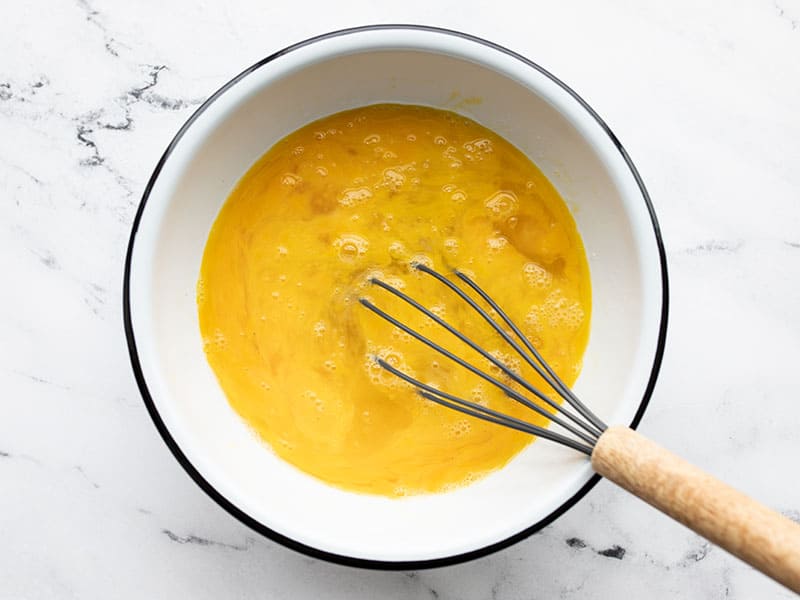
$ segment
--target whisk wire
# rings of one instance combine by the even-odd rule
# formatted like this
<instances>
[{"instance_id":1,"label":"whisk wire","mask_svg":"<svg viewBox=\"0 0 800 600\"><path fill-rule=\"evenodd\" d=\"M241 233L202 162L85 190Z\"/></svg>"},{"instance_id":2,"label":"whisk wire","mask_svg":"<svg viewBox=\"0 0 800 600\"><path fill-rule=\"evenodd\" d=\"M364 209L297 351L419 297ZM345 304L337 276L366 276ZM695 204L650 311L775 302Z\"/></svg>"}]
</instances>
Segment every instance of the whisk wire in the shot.
<instances>
[{"instance_id":1,"label":"whisk wire","mask_svg":"<svg viewBox=\"0 0 800 600\"><path fill-rule=\"evenodd\" d=\"M607 427L589 408L584 405L574 393L561 379L543 358L530 341L507 315L487 293L462 271L455 270L454 274L476 292L480 295L482 299L490 305L523 343L531 353L552 378L552 380L545 378L555 390L598 429L597 433L598 437ZM512 343L512 345L541 376L542 374L539 369L516 344ZM434 276L441 281L435 272L423 265L416 268ZM471 303L473 309L477 307Z\"/></svg>"},{"instance_id":2,"label":"whisk wire","mask_svg":"<svg viewBox=\"0 0 800 600\"><path fill-rule=\"evenodd\" d=\"M384 369L403 380L418 388L418 392L422 397L452 409L483 420L515 429L523 432L540 436L566 445L587 454L591 454L591 447L580 443L560 434L517 418L453 395L426 384L397 369L381 358L375 357L376 362Z\"/></svg>"},{"instance_id":3,"label":"whisk wire","mask_svg":"<svg viewBox=\"0 0 800 600\"><path fill-rule=\"evenodd\" d=\"M540 390L524 379L507 365L481 347L471 339L456 329L440 317L395 287L376 278L371 278L371 283L391 293L428 317L469 346L494 365L515 382L523 387L554 409L568 418L574 423L583 428L592 436L599 437L600 433L555 402ZM527 406L532 407L526 402L522 402ZM487 314L486 318L492 319ZM512 338L509 343L514 343ZM503 330L502 334L507 335Z\"/></svg>"},{"instance_id":4,"label":"whisk wire","mask_svg":"<svg viewBox=\"0 0 800 600\"><path fill-rule=\"evenodd\" d=\"M561 391L555 380L535 362L531 359L511 336L479 305L467 294L453 282L437 272L422 264L415 264L414 268L427 274L433 277L453 291L473 308L507 343L513 347L522 358L556 391ZM514 331L519 337L518 329L514 327ZM461 272L455 271L457 275L461 276Z\"/></svg>"},{"instance_id":5,"label":"whisk wire","mask_svg":"<svg viewBox=\"0 0 800 600\"><path fill-rule=\"evenodd\" d=\"M531 358L507 332L495 321L493 317L452 281L434 270L421 263L416 263L414 268L431 276L449 288L465 301L538 373L549 385L584 417L590 421L592 434L598 437L605 428L604 424L585 406L547 363L520 329L489 295L468 276L460 270L455 269L454 274L480 296L500 317L513 332L525 345L535 359ZM574 418L565 410L560 405L556 405L563 414L571 416L572 420L585 426L584 422Z\"/></svg>"},{"instance_id":6,"label":"whisk wire","mask_svg":"<svg viewBox=\"0 0 800 600\"><path fill-rule=\"evenodd\" d=\"M524 344L534 357L535 361L513 340L487 312L474 302L469 302L470 306L478 312L528 363L555 391L568 395L573 395L571 391L542 358L530 341L500 307L473 281L463 272L455 269L454 274L468 285L502 318L505 323ZM431 275L452 289L456 289L462 298L468 297L450 281L421 264L418 269Z\"/></svg>"},{"instance_id":7,"label":"whisk wire","mask_svg":"<svg viewBox=\"0 0 800 600\"><path fill-rule=\"evenodd\" d=\"M581 415L576 415L554 401L512 369L440 317L395 287L376 278L370 279L371 283L396 296L426 316L473 349L512 380L555 411L550 412L502 381L468 362L392 316L365 298L359 298L359 302L369 310L422 343L501 390L510 398L529 408L580 439L572 438L448 393L423 383L379 357L375 357L377 364L383 369L416 387L419 394L426 399L462 413L513 429L542 437L590 455L599 437L606 429L606 425L584 405L548 364L521 330L485 291L462 271L455 270L454 275L482 299L525 347L528 353L498 321L471 296L456 283L424 264L414 263L411 267L431 276L454 292L484 319L562 399ZM578 428L563 419L558 415L562 415Z\"/></svg>"},{"instance_id":8,"label":"whisk wire","mask_svg":"<svg viewBox=\"0 0 800 600\"><path fill-rule=\"evenodd\" d=\"M588 443L593 445L597 439L590 436L534 403L506 384L478 368L406 325L379 308L365 298L360 298L359 302L364 306L393 325L404 331L419 341L500 389L508 396L565 429ZM439 318L417 303L413 303L424 313L431 318ZM383 284L383 287L389 288L388 284Z\"/></svg>"}]
</instances>

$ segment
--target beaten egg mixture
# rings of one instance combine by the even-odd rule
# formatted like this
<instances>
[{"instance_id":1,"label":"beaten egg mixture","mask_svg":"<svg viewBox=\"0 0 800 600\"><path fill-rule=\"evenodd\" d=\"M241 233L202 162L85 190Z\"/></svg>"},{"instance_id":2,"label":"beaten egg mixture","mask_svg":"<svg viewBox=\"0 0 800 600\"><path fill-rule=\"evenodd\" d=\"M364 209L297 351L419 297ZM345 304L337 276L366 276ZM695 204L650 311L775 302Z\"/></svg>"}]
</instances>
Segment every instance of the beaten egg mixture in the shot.
<instances>
[{"instance_id":1,"label":"beaten egg mixture","mask_svg":"<svg viewBox=\"0 0 800 600\"><path fill-rule=\"evenodd\" d=\"M378 366L373 357L381 357L423 382L541 425L545 420L365 309L357 300L364 296L430 338L501 378L499 370L411 307L368 282L375 276L397 287L464 332L544 390L551 391L467 305L434 279L411 268L415 261L445 272L457 267L473 277L521 327L568 385L577 378L588 336L591 294L588 267L580 235L562 198L535 165L505 139L461 115L420 106L374 105L325 117L283 138L246 173L225 203L214 224L205 248L197 294L200 325L207 357L232 407L280 457L323 481L348 490L391 496L443 491L466 484L504 465L532 440L530 436L451 411L419 397L412 388Z\"/></svg>"}]
</instances>

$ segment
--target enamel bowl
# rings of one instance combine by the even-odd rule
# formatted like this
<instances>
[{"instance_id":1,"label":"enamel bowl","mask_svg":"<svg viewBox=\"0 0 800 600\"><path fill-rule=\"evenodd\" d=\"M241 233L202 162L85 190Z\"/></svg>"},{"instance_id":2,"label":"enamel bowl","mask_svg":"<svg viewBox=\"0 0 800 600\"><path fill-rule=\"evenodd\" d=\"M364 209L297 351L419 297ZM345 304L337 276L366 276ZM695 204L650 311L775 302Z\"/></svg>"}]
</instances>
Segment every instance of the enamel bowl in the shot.
<instances>
[{"instance_id":1,"label":"enamel bowl","mask_svg":"<svg viewBox=\"0 0 800 600\"><path fill-rule=\"evenodd\" d=\"M587 250L593 286L593 314L590 338L576 392L608 423L638 424L655 383L664 344L667 309L666 261L655 216L641 180L625 151L606 125L578 95L536 64L499 46L460 33L418 26L372 26L331 33L291 46L250 67L217 91L184 125L167 148L147 186L133 226L125 269L124 298L125 326L133 369L149 412L167 445L192 478L221 506L255 530L300 552L340 563L381 568L415 568L444 565L480 556L514 543L551 522L584 495L598 479L585 456L542 440L534 442L502 469L469 486L446 493L394 499L351 493L330 487L284 462L263 445L230 407L204 355L198 320L195 292L203 250L211 225L231 189L252 163L281 138L308 122L346 109L381 102L415 103L456 111L494 130L526 153L551 180L571 208Z\"/></svg>"}]
</instances>

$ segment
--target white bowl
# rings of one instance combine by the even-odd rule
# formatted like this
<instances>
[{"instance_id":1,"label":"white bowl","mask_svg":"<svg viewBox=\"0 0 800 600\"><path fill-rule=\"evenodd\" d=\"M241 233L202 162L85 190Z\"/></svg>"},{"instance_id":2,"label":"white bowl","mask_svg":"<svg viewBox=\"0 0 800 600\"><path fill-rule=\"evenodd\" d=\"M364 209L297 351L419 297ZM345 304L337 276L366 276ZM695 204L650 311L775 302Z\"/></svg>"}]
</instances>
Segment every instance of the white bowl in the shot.
<instances>
[{"instance_id":1,"label":"white bowl","mask_svg":"<svg viewBox=\"0 0 800 600\"><path fill-rule=\"evenodd\" d=\"M331 33L294 45L250 67L215 93L184 125L164 153L146 189L133 226L125 270L124 306L126 331L133 369L149 412L167 445L194 480L225 509L259 532L297 550L340 563L383 568L415 568L448 564L477 557L508 545L546 525L570 507L598 480L585 456L541 440L529 446L506 467L467 487L447 493L394 499L355 494L330 487L284 462L263 445L230 407L203 353L194 291L209 229L228 193L253 162L282 137L310 121L338 111L379 102L415 103L454 110L488 126L528 154L558 189L573 212L586 247L593 284L593 315L590 338L576 392L608 423L637 424L653 389L664 345L667 310L666 262L655 215L641 180L623 148L600 118L572 90L534 63L499 46L461 33L417 26L372 26Z\"/></svg>"}]
</instances>

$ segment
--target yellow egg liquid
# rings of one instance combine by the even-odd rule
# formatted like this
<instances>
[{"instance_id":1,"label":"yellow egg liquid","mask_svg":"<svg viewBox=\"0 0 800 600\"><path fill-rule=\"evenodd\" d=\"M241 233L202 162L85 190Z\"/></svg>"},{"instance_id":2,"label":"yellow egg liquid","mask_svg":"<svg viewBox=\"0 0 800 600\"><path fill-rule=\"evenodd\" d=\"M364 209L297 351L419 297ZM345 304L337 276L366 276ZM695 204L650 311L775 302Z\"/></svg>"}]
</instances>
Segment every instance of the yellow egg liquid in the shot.
<instances>
[{"instance_id":1,"label":"yellow egg liquid","mask_svg":"<svg viewBox=\"0 0 800 600\"><path fill-rule=\"evenodd\" d=\"M540 425L546 421L485 382L368 311L357 300L364 296L402 321L505 382L510 382L496 367L402 301L368 283L372 276L393 284L459 329L552 396L556 396L456 294L409 266L416 260L447 274L457 267L472 276L521 327L567 384L575 382L588 336L591 297L589 273L583 245L570 212L552 185L528 158L499 135L460 115L427 107L381 104L324 117L282 139L247 172L226 201L213 226L203 256L197 296L199 320L207 358L232 407L276 454L305 472L342 489L391 496L443 491L467 484L504 465L534 438L433 404L374 362L377 355L425 383Z\"/></svg>"}]
</instances>

